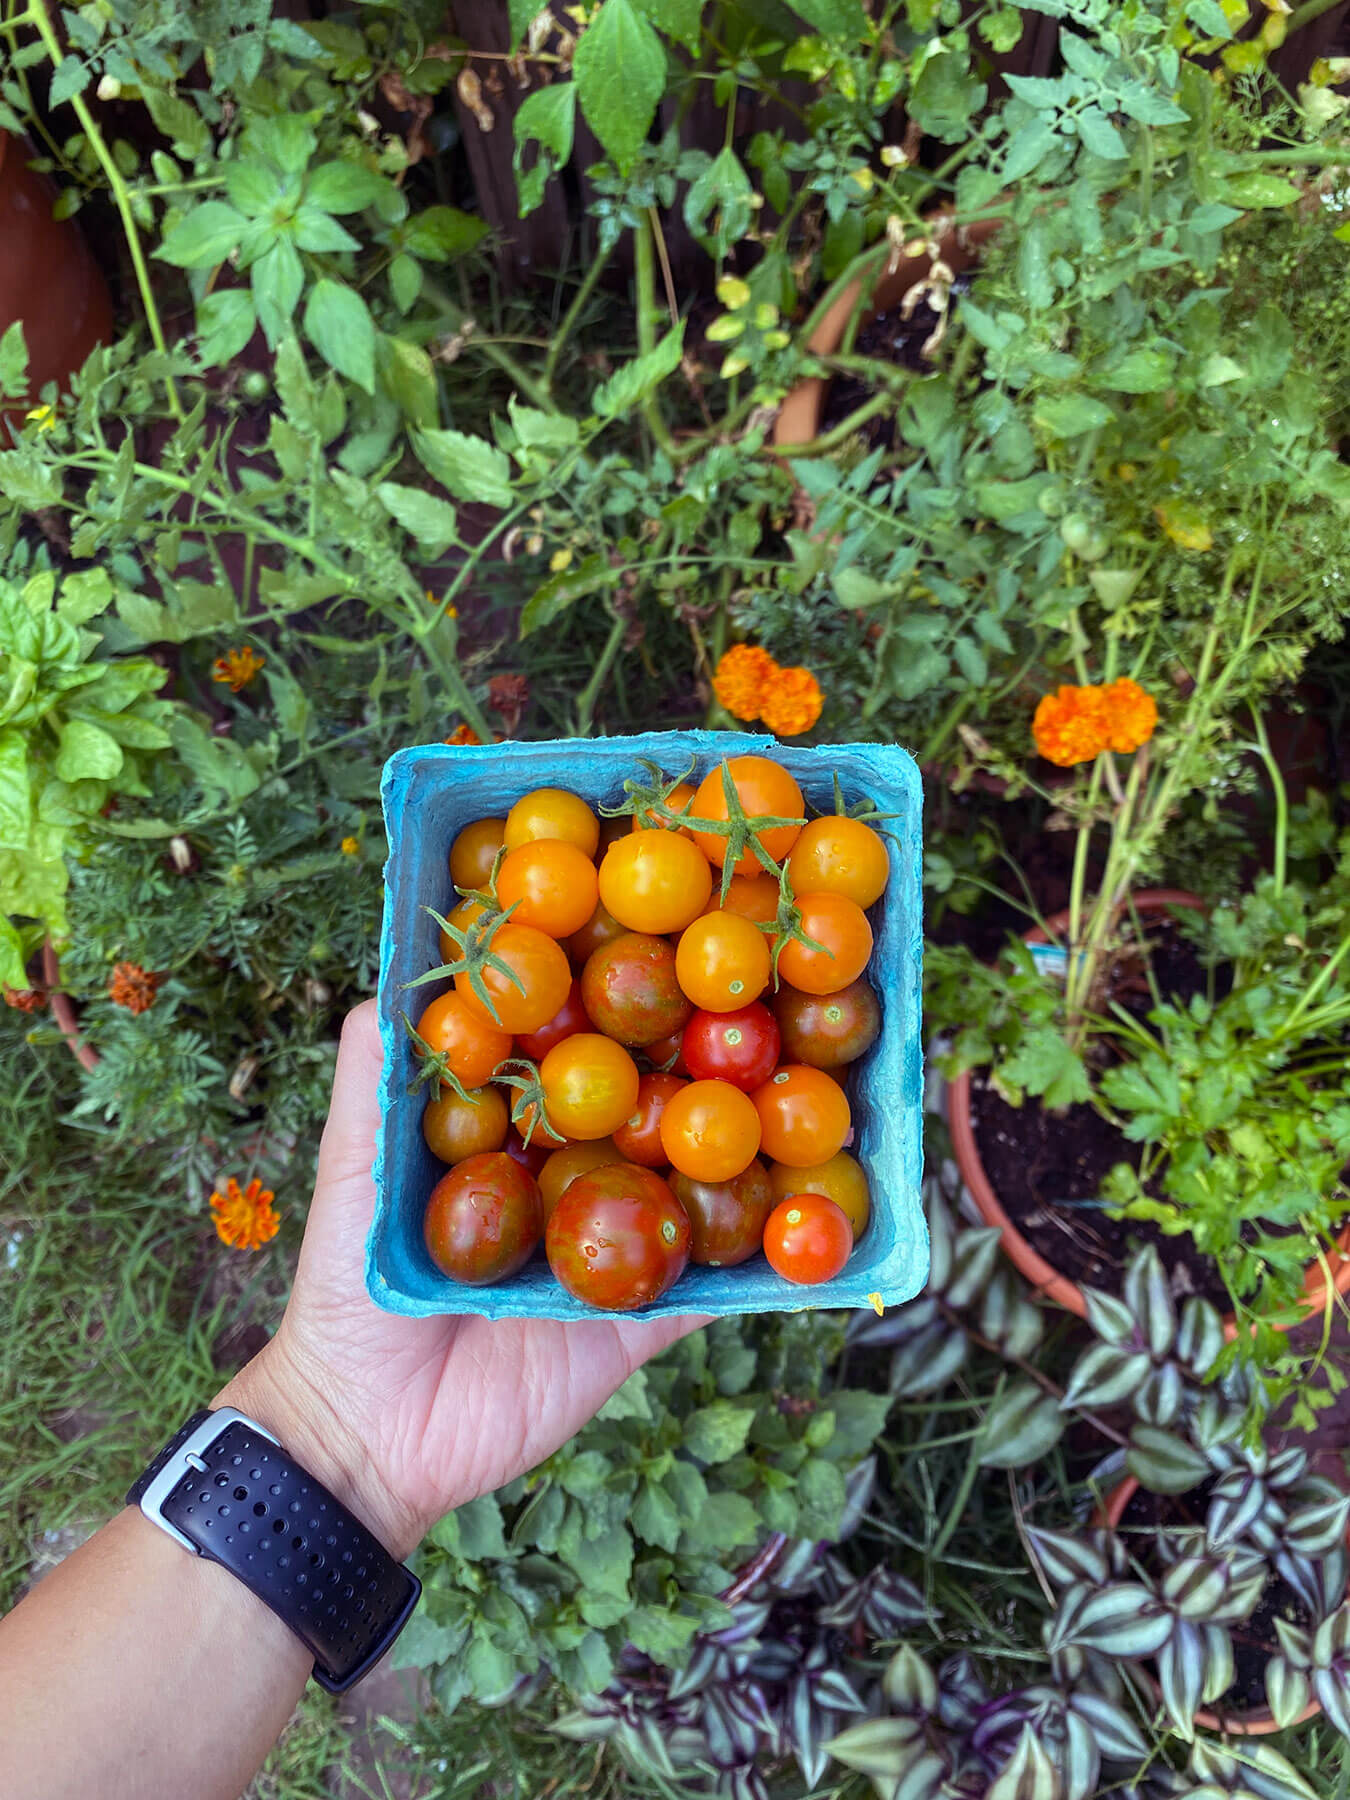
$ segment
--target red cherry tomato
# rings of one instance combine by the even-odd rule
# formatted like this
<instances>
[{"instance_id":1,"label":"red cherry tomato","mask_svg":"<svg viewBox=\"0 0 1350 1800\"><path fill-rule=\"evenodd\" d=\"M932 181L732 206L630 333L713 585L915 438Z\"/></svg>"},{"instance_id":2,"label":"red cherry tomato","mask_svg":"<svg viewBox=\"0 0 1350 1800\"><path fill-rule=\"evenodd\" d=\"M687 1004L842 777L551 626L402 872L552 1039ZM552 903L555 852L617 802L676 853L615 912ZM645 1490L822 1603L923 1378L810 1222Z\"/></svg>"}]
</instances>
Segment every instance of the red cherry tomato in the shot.
<instances>
[{"instance_id":1,"label":"red cherry tomato","mask_svg":"<svg viewBox=\"0 0 1350 1800\"><path fill-rule=\"evenodd\" d=\"M642 1054L654 1067L654 1071L687 1077L689 1072L683 1056L683 1030L671 1034L643 1047Z\"/></svg>"},{"instance_id":2,"label":"red cherry tomato","mask_svg":"<svg viewBox=\"0 0 1350 1800\"><path fill-rule=\"evenodd\" d=\"M504 1280L516 1273L532 1255L544 1228L538 1187L532 1176L503 1151L474 1155L457 1164L436 1184L429 1199L424 1224L425 1243L435 1265L453 1280L476 1286Z\"/></svg>"},{"instance_id":3,"label":"red cherry tomato","mask_svg":"<svg viewBox=\"0 0 1350 1800\"><path fill-rule=\"evenodd\" d=\"M853 1248L853 1233L846 1216L835 1202L820 1194L792 1195L774 1207L765 1226L763 1242L764 1253L774 1271L791 1282L808 1285L830 1280L842 1270Z\"/></svg>"},{"instance_id":4,"label":"red cherry tomato","mask_svg":"<svg viewBox=\"0 0 1350 1800\"><path fill-rule=\"evenodd\" d=\"M774 1204L773 1191L763 1165L756 1159L738 1176L726 1183L699 1182L677 1171L670 1178L672 1188L689 1216L692 1234L690 1257L694 1263L714 1267L732 1267L760 1251L765 1224Z\"/></svg>"},{"instance_id":5,"label":"red cherry tomato","mask_svg":"<svg viewBox=\"0 0 1350 1800\"><path fill-rule=\"evenodd\" d=\"M579 980L573 979L567 998L559 1010L539 1031L519 1035L516 1039L519 1053L533 1061L540 1062L548 1052L565 1039L592 1030L592 1023L584 1008Z\"/></svg>"},{"instance_id":6,"label":"red cherry tomato","mask_svg":"<svg viewBox=\"0 0 1350 1800\"><path fill-rule=\"evenodd\" d=\"M823 995L802 993L785 984L773 998L772 1006L782 1033L783 1053L787 1060L827 1069L854 1062L869 1049L880 1032L880 1006L875 993L866 981L861 979L834 993Z\"/></svg>"},{"instance_id":7,"label":"red cherry tomato","mask_svg":"<svg viewBox=\"0 0 1350 1800\"><path fill-rule=\"evenodd\" d=\"M689 1073L696 1080L723 1080L749 1093L767 1081L778 1064L780 1049L780 1029L772 1013L764 1005L756 1003L732 1012L695 1012L683 1031L682 1054Z\"/></svg>"},{"instance_id":8,"label":"red cherry tomato","mask_svg":"<svg viewBox=\"0 0 1350 1800\"><path fill-rule=\"evenodd\" d=\"M623 1159L646 1167L659 1168L666 1166L667 1158L660 1138L660 1121L668 1100L687 1084L675 1074L649 1073L641 1076L634 1111L613 1133L613 1140Z\"/></svg>"},{"instance_id":9,"label":"red cherry tomato","mask_svg":"<svg viewBox=\"0 0 1350 1800\"><path fill-rule=\"evenodd\" d=\"M651 1304L671 1287L687 1265L691 1236L690 1220L667 1182L652 1170L623 1162L601 1166L574 1179L557 1200L546 1230L546 1253L555 1277L570 1294L589 1305L607 1310L629 1311Z\"/></svg>"},{"instance_id":10,"label":"red cherry tomato","mask_svg":"<svg viewBox=\"0 0 1350 1800\"><path fill-rule=\"evenodd\" d=\"M621 1044L643 1047L682 1028L692 1009L680 989L676 974L676 952L665 938L632 931L602 946L588 959L581 977L583 1006L597 1029Z\"/></svg>"},{"instance_id":11,"label":"red cherry tomato","mask_svg":"<svg viewBox=\"0 0 1350 1800\"><path fill-rule=\"evenodd\" d=\"M751 1096L761 1127L763 1152L772 1160L792 1166L813 1167L833 1157L843 1146L851 1127L850 1105L842 1087L823 1071L802 1065L788 1065L780 1069Z\"/></svg>"}]
</instances>

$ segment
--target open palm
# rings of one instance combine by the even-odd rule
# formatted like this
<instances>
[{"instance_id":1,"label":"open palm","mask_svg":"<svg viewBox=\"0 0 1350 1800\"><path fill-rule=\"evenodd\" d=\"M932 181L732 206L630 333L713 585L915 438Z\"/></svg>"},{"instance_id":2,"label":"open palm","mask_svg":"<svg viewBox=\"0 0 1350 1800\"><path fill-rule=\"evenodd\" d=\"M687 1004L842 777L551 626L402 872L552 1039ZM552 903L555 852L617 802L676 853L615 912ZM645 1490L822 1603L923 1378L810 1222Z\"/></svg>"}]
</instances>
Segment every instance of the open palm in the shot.
<instances>
[{"instance_id":1,"label":"open palm","mask_svg":"<svg viewBox=\"0 0 1350 1800\"><path fill-rule=\"evenodd\" d=\"M371 1171L379 1113L377 1089L382 1053L373 1001L350 1014L344 1029L316 1186L292 1296L276 1339L224 1396L247 1412L250 1388L263 1379L284 1391L287 1407L300 1406L287 1446L302 1454L301 1436L338 1466L355 1500L397 1555L406 1554L436 1519L455 1506L533 1467L573 1434L639 1365L706 1320L700 1316L640 1321L487 1320L474 1316L409 1319L380 1311L365 1292L364 1249L375 1199Z\"/></svg>"}]
</instances>

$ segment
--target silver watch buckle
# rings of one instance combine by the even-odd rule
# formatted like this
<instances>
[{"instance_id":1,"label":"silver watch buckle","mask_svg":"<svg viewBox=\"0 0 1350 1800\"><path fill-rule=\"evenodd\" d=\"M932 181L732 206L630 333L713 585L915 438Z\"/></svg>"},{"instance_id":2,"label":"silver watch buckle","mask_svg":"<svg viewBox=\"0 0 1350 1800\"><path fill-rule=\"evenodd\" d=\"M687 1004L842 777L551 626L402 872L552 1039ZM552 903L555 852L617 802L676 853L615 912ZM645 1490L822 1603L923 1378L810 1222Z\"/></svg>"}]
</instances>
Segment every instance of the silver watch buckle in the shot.
<instances>
[{"instance_id":1,"label":"silver watch buckle","mask_svg":"<svg viewBox=\"0 0 1350 1800\"><path fill-rule=\"evenodd\" d=\"M260 1423L235 1409L225 1407L214 1411L179 1447L170 1461L153 1478L139 1501L139 1508L145 1517L194 1555L202 1554L200 1547L162 1516L161 1507L189 1471L205 1471L204 1452L213 1446L224 1430L234 1423L243 1423L280 1448L279 1440Z\"/></svg>"}]
</instances>

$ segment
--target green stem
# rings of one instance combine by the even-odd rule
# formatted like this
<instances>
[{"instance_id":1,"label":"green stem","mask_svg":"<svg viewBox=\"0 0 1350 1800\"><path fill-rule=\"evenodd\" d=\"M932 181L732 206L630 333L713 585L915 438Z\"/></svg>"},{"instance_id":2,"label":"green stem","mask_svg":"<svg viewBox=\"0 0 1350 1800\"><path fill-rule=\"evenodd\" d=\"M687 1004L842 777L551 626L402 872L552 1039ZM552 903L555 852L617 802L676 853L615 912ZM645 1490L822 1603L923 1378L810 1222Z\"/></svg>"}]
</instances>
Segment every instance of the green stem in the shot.
<instances>
[{"instance_id":1,"label":"green stem","mask_svg":"<svg viewBox=\"0 0 1350 1800\"><path fill-rule=\"evenodd\" d=\"M653 227L649 212L644 213L635 234L636 331L639 354L644 356L655 347L655 325L656 313ZM656 395L649 393L642 405L643 416L653 437L662 450L673 456L678 454L678 448L659 408Z\"/></svg>"},{"instance_id":2,"label":"green stem","mask_svg":"<svg viewBox=\"0 0 1350 1800\"><path fill-rule=\"evenodd\" d=\"M1287 18L1285 36L1287 42L1288 37L1341 3L1341 0L1305 0Z\"/></svg>"},{"instance_id":3,"label":"green stem","mask_svg":"<svg viewBox=\"0 0 1350 1800\"><path fill-rule=\"evenodd\" d=\"M846 441L864 423L893 406L895 397L890 392L884 392L863 403L838 424L817 437L802 444L782 447L792 459L816 457L827 454Z\"/></svg>"},{"instance_id":4,"label":"green stem","mask_svg":"<svg viewBox=\"0 0 1350 1800\"><path fill-rule=\"evenodd\" d=\"M151 336L157 350L167 358L168 348L152 290L132 209L130 193L97 123L83 98L77 95L70 102L108 180L117 205ZM30 14L33 23L41 36L54 73L66 59L44 5L39 4ZM163 378L172 413L181 423L185 415L172 375L166 370Z\"/></svg>"},{"instance_id":5,"label":"green stem","mask_svg":"<svg viewBox=\"0 0 1350 1800\"><path fill-rule=\"evenodd\" d=\"M469 345L481 349L482 355L506 374L516 388L539 409L552 413L558 410L545 384L535 379L505 350L496 342L490 339L479 341L470 336ZM424 272L422 292L441 312L457 332L465 323L469 316L443 289Z\"/></svg>"},{"instance_id":6,"label":"green stem","mask_svg":"<svg viewBox=\"0 0 1350 1800\"><path fill-rule=\"evenodd\" d=\"M545 362L542 378L544 386L551 393L559 359L580 315L607 266L612 254L612 248L598 253L589 266L558 328Z\"/></svg>"},{"instance_id":7,"label":"green stem","mask_svg":"<svg viewBox=\"0 0 1350 1800\"><path fill-rule=\"evenodd\" d=\"M580 737L590 736L596 702L623 643L628 627L628 621L621 616L616 615L593 672L577 700L575 736Z\"/></svg>"},{"instance_id":8,"label":"green stem","mask_svg":"<svg viewBox=\"0 0 1350 1800\"><path fill-rule=\"evenodd\" d=\"M967 690L950 705L938 725L923 746L917 758L921 769L929 766L934 762L974 701L973 690Z\"/></svg>"},{"instance_id":9,"label":"green stem","mask_svg":"<svg viewBox=\"0 0 1350 1800\"><path fill-rule=\"evenodd\" d=\"M1264 722L1254 706L1252 713L1258 751L1262 759L1272 786L1276 813L1276 822L1273 861L1273 879L1275 896L1282 894L1286 875L1289 816L1287 790L1277 762L1271 750Z\"/></svg>"},{"instance_id":10,"label":"green stem","mask_svg":"<svg viewBox=\"0 0 1350 1800\"><path fill-rule=\"evenodd\" d=\"M961 1521L982 1465L982 1456L987 1445L978 1437L972 1442L962 1477L942 1525L931 1546L930 1555L935 1562L941 1557ZM1006 1378L1001 1377L998 1390L992 1398L991 1407L996 1405L1003 1392Z\"/></svg>"}]
</instances>

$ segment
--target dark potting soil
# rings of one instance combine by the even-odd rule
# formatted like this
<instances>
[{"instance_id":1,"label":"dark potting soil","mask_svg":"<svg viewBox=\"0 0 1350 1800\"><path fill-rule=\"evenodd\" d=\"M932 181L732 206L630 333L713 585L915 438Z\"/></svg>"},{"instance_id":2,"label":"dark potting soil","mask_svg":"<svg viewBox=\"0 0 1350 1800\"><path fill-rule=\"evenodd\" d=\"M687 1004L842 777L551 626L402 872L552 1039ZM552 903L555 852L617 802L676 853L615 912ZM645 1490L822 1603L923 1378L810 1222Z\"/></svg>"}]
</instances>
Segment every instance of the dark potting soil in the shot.
<instances>
[{"instance_id":1,"label":"dark potting soil","mask_svg":"<svg viewBox=\"0 0 1350 1800\"><path fill-rule=\"evenodd\" d=\"M1250 1711L1267 1705L1265 1678L1267 1663L1279 1648L1275 1624L1277 1618L1306 1630L1314 1623L1310 1609L1288 1582L1272 1573L1250 1618L1229 1627L1233 1650L1234 1681L1224 1694L1210 1705L1220 1716ZM1130 1553L1156 1573L1164 1567L1160 1558L1149 1553L1148 1529L1161 1525L1202 1527L1209 1489L1209 1484L1182 1496L1158 1496L1140 1488L1124 1508L1119 1529L1128 1535Z\"/></svg>"},{"instance_id":2,"label":"dark potting soil","mask_svg":"<svg viewBox=\"0 0 1350 1800\"><path fill-rule=\"evenodd\" d=\"M924 298L907 317L900 304L861 323L852 346L854 354L892 363L920 374L931 374L936 366L934 354L924 355L924 349L941 323L941 314ZM821 434L839 424L870 398L875 391L864 378L849 373L835 376L826 393L820 427ZM873 446L895 447L896 430L893 417L885 416L865 422L859 433ZM969 276L959 275L953 283L948 305L949 317L970 285Z\"/></svg>"},{"instance_id":3,"label":"dark potting soil","mask_svg":"<svg viewBox=\"0 0 1350 1800\"><path fill-rule=\"evenodd\" d=\"M1151 1222L1112 1219L1099 1202L1104 1177L1120 1162L1139 1168L1143 1147L1128 1140L1090 1105L1078 1104L1052 1114L1032 1099L1012 1108L978 1072L971 1086L972 1122L982 1164L1004 1207L1020 1231L1046 1261L1077 1284L1119 1294L1132 1250L1149 1243L1156 1247L1177 1301L1199 1294L1226 1312L1229 1299L1211 1259L1200 1252L1188 1235L1168 1236ZM1183 1001L1206 988L1207 975L1192 944L1169 921L1148 924L1152 971L1161 993ZM1143 1018L1153 1003L1143 965L1137 956L1124 955L1112 971L1111 994L1123 1006ZM1159 1190L1149 1183L1145 1189L1161 1198Z\"/></svg>"}]
</instances>

